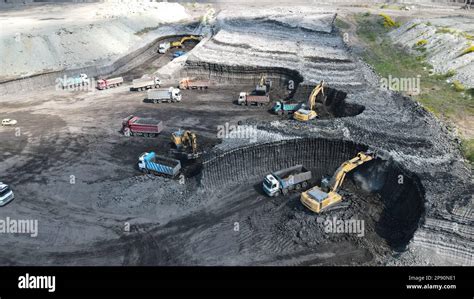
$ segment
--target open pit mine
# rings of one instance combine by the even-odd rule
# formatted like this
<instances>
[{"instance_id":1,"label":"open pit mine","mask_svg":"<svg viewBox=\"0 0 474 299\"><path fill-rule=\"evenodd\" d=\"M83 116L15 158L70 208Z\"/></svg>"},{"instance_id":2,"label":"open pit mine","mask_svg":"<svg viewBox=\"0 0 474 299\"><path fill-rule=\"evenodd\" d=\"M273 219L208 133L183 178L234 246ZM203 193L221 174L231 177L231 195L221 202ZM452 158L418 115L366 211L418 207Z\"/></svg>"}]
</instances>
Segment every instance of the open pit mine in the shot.
<instances>
[{"instance_id":1,"label":"open pit mine","mask_svg":"<svg viewBox=\"0 0 474 299\"><path fill-rule=\"evenodd\" d=\"M247 1L181 2L122 2L68 3L0 0L0 182L0 219L5 229L0 231L0 264L5 266L148 265L328 266L338 265L379 266L446 265L473 266L474 222L472 164L463 151L462 141L472 134L472 99L463 110L467 115L457 126L408 93L381 87L381 75L363 47L364 20L372 20L388 33L373 38L373 43L385 38L410 52L425 46L425 59L435 65L431 79L452 69L455 81L467 88L462 97L469 97L473 82L474 51L460 56L445 54L466 49L460 44L474 32L473 11L457 6L427 1L399 5L399 9L383 7L376 1L365 1L367 5L354 5L349 1L332 1L316 6L298 2L261 5ZM20 220L37 220L37 234L30 233L32 226ZM401 22L393 30L384 15ZM19 221L14 234L9 230L11 221ZM429 91L422 76L420 93Z\"/></svg>"}]
</instances>

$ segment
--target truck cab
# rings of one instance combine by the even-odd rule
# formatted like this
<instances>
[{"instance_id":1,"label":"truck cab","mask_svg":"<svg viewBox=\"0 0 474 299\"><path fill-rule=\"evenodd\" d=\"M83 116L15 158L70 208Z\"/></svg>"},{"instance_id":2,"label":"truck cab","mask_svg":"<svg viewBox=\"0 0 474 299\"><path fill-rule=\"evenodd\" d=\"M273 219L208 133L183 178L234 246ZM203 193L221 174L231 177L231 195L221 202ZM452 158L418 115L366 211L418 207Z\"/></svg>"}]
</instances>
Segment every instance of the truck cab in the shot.
<instances>
[{"instance_id":1,"label":"truck cab","mask_svg":"<svg viewBox=\"0 0 474 299\"><path fill-rule=\"evenodd\" d=\"M179 88L176 88L170 87L170 91L172 98L173 99L179 102L180 102L182 98L181 91Z\"/></svg>"},{"instance_id":2,"label":"truck cab","mask_svg":"<svg viewBox=\"0 0 474 299\"><path fill-rule=\"evenodd\" d=\"M167 43L161 43L159 46L158 52L161 54L163 54L167 52L167 51L170 47L170 43L169 42Z\"/></svg>"},{"instance_id":3,"label":"truck cab","mask_svg":"<svg viewBox=\"0 0 474 299\"><path fill-rule=\"evenodd\" d=\"M3 206L10 202L14 199L14 195L12 190L9 187L9 186L1 182L0 183L0 206Z\"/></svg>"},{"instance_id":4,"label":"truck cab","mask_svg":"<svg viewBox=\"0 0 474 299\"><path fill-rule=\"evenodd\" d=\"M240 92L238 100L238 104L240 105L245 104L246 100L247 94L246 92Z\"/></svg>"},{"instance_id":5,"label":"truck cab","mask_svg":"<svg viewBox=\"0 0 474 299\"><path fill-rule=\"evenodd\" d=\"M149 156L149 153L145 152L143 153L139 156L138 163L138 169L142 171L147 169L146 168L145 158Z\"/></svg>"},{"instance_id":6,"label":"truck cab","mask_svg":"<svg viewBox=\"0 0 474 299\"><path fill-rule=\"evenodd\" d=\"M272 110L273 112L279 114L277 113L283 110L283 106L282 102L278 101L277 101L272 108Z\"/></svg>"},{"instance_id":7,"label":"truck cab","mask_svg":"<svg viewBox=\"0 0 474 299\"><path fill-rule=\"evenodd\" d=\"M263 183L263 188L266 194L270 196L274 196L276 194L280 192L280 186L279 181L272 175L270 174L266 176Z\"/></svg>"}]
</instances>

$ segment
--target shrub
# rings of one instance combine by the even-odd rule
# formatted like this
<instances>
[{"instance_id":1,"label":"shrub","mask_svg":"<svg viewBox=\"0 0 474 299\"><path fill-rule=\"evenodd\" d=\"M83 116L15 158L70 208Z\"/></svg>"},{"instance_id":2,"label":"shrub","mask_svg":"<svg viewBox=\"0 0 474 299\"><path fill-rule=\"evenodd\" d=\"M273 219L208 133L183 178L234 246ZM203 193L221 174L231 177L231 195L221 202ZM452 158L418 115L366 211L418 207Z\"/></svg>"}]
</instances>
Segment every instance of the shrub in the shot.
<instances>
[{"instance_id":1,"label":"shrub","mask_svg":"<svg viewBox=\"0 0 474 299\"><path fill-rule=\"evenodd\" d=\"M380 14L381 18L382 16L384 20L384 24L383 22L385 28L399 27L400 25L400 24L396 22L389 16L385 14Z\"/></svg>"},{"instance_id":2,"label":"shrub","mask_svg":"<svg viewBox=\"0 0 474 299\"><path fill-rule=\"evenodd\" d=\"M464 91L466 89L465 87L460 81L456 80L454 81L453 82L453 86L455 90L455 91L460 92Z\"/></svg>"},{"instance_id":3,"label":"shrub","mask_svg":"<svg viewBox=\"0 0 474 299\"><path fill-rule=\"evenodd\" d=\"M418 47L422 47L426 45L427 45L428 41L426 39L423 39L419 40L417 43L416 41L416 46Z\"/></svg>"}]
</instances>

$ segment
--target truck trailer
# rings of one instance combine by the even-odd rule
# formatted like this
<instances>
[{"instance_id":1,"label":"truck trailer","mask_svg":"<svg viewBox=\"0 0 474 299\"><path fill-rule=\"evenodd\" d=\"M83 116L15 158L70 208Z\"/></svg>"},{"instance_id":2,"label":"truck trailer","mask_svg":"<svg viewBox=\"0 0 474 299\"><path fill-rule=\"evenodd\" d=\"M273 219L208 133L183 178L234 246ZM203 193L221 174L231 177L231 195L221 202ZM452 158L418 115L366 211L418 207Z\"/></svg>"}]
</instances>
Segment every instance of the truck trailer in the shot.
<instances>
[{"instance_id":1,"label":"truck trailer","mask_svg":"<svg viewBox=\"0 0 474 299\"><path fill-rule=\"evenodd\" d=\"M161 83L160 79L156 77L152 76L144 76L144 77L132 80L132 86L129 90L136 91L140 90L141 91L153 88L157 88L160 87Z\"/></svg>"},{"instance_id":2,"label":"truck trailer","mask_svg":"<svg viewBox=\"0 0 474 299\"><path fill-rule=\"evenodd\" d=\"M278 115L287 114L293 113L299 109L304 107L304 103L298 102L300 103L293 103L281 101L276 101L271 110L273 113Z\"/></svg>"},{"instance_id":3,"label":"truck trailer","mask_svg":"<svg viewBox=\"0 0 474 299\"><path fill-rule=\"evenodd\" d=\"M237 103L240 105L247 105L247 106L251 105L264 106L262 105L267 104L270 102L270 98L268 94L267 95L263 95L249 94L245 92L241 92L238 99Z\"/></svg>"},{"instance_id":4,"label":"truck trailer","mask_svg":"<svg viewBox=\"0 0 474 299\"><path fill-rule=\"evenodd\" d=\"M210 81L208 80L202 80L186 78L183 78L179 83L179 88L182 89L206 89L209 87L210 83Z\"/></svg>"},{"instance_id":5,"label":"truck trailer","mask_svg":"<svg viewBox=\"0 0 474 299\"><path fill-rule=\"evenodd\" d=\"M97 89L101 90L111 88L122 85L124 81L122 77L116 77L118 78L103 79L99 79L97 82Z\"/></svg>"},{"instance_id":6,"label":"truck trailer","mask_svg":"<svg viewBox=\"0 0 474 299\"><path fill-rule=\"evenodd\" d=\"M125 136L137 136L156 137L163 129L163 122L158 120L147 118L142 118L135 116L131 115L122 120L122 131Z\"/></svg>"},{"instance_id":7,"label":"truck trailer","mask_svg":"<svg viewBox=\"0 0 474 299\"><path fill-rule=\"evenodd\" d=\"M164 88L153 90L148 90L147 93L147 98L148 100L154 102L152 103L171 102L180 102L182 97L180 89L171 87L169 88Z\"/></svg>"},{"instance_id":8,"label":"truck trailer","mask_svg":"<svg viewBox=\"0 0 474 299\"><path fill-rule=\"evenodd\" d=\"M81 86L89 85L90 81L87 75L88 74L80 74L80 75L73 77L67 78L69 77L64 76L64 77L61 81L62 85L62 89L74 87Z\"/></svg>"},{"instance_id":9,"label":"truck trailer","mask_svg":"<svg viewBox=\"0 0 474 299\"><path fill-rule=\"evenodd\" d=\"M178 160L156 155L155 152L145 152L139 156L138 166L139 170L145 173L151 173L156 175L160 175L174 178L178 176L180 172L181 168L181 162Z\"/></svg>"},{"instance_id":10,"label":"truck trailer","mask_svg":"<svg viewBox=\"0 0 474 299\"><path fill-rule=\"evenodd\" d=\"M303 189L307 187L309 182L312 177L311 171L308 170L301 165L297 165L292 167L280 170L267 175L263 182L263 189L267 195L273 197L277 197L281 195L281 194L285 195L289 193L289 191Z\"/></svg>"}]
</instances>

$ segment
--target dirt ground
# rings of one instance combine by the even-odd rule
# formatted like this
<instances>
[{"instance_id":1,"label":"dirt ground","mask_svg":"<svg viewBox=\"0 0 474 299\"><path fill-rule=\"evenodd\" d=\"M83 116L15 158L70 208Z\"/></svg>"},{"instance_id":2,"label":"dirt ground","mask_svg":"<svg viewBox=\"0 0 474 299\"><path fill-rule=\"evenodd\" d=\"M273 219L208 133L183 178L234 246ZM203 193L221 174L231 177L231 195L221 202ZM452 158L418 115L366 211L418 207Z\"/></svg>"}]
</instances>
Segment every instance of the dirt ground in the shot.
<instances>
[{"instance_id":1,"label":"dirt ground","mask_svg":"<svg viewBox=\"0 0 474 299\"><path fill-rule=\"evenodd\" d=\"M142 174L136 169L137 158L142 152L152 150L164 155L170 155L170 133L180 128L193 130L197 133L200 150L205 152L221 141L217 137L217 126L252 119L273 121L283 118L268 112L269 107L239 106L234 103L240 91L250 91L255 86L212 86L206 90L183 90L183 102L154 104L144 101L145 92L130 92L128 84L114 89L89 92L73 92L49 90L2 99L3 116L18 120L18 126L0 128L2 143L1 163L2 179L10 184L14 190L16 199L0 210L0 216L14 218L28 217L39 220L39 234L37 238L18 236L2 239L3 248L11 248L2 252L1 264L121 264L160 265L219 264L323 264L374 263L373 252L359 247L352 237L343 237L344 244L311 240L300 236L318 231L317 222L299 203L297 193L283 199L269 199L261 192L260 183L235 187L231 190L217 190L211 195L197 187L200 160L192 162L183 161L187 182L184 186L172 180ZM120 133L122 119L131 114L163 120L166 129L156 138L126 137ZM157 66L169 59L169 53L153 61ZM35 248L36 255L24 257L21 252ZM284 96L286 91L274 90L275 97ZM308 227L297 228L296 222L307 222ZM125 231L126 222L131 223L130 232ZM134 77L137 70L133 69L127 76ZM235 222L239 224L239 231L234 231Z\"/></svg>"},{"instance_id":2,"label":"dirt ground","mask_svg":"<svg viewBox=\"0 0 474 299\"><path fill-rule=\"evenodd\" d=\"M387 190L406 199L405 206L400 206L363 187L363 181L355 175L349 175L341 191L345 201L328 215L317 216L300 205L298 192L279 198L267 198L261 190L262 177L252 177L211 190L200 185L201 160L183 161L185 182L140 173L136 166L139 154L152 150L163 155L170 155L170 134L180 128L196 131L200 151L207 152L225 142L217 138L218 125L258 122L277 125L286 118L271 114L268 107L250 107L235 105L240 91L251 91L255 85L212 85L206 90L183 90L183 102L155 104L145 102L145 92L130 92L130 80L168 64L174 50L164 55L156 55L137 65L128 65L114 75L122 75L127 82L123 86L101 91L59 91L52 88L0 97L1 117L19 120L16 127L0 127L1 146L0 163L1 180L12 186L16 199L0 210L0 218L38 219L39 230L37 238L21 234L5 234L0 240L0 264L5 265L386 265L387 258L398 257L413 236L412 226L406 228L400 215L413 214L417 225L422 208L412 213L412 200L421 206L426 202L423 193L410 186L416 196L395 190ZM415 120L412 105L390 95L383 103L381 93L363 93L361 103L370 108L360 117L345 122L324 111L319 111L324 121L295 126L315 138L337 131L339 140L365 141L364 132L375 141L383 138L395 152L390 152L396 157L408 157L413 160L422 174L437 183L430 169L436 167L440 175L450 158L437 160L433 156L440 147L417 136L406 135L404 131L414 134L432 125L434 133L424 132L428 136L436 136L438 126L433 125L431 118L420 112ZM130 114L163 120L165 130L157 138L125 137L120 132L122 119ZM329 218L364 220L365 236L361 238L353 234L326 232L322 223ZM333 66L345 65L331 77L338 82L348 77L362 80L363 70L358 70L341 45L336 54L347 59ZM209 42L208 56L221 53L237 59L244 50L224 52L220 44ZM276 12L263 27L271 29L282 25ZM333 44L342 45L341 37L325 34L330 50ZM284 98L288 91L275 87L272 93L273 100ZM439 209L444 207L433 200L441 193L431 185L431 204ZM229 26L222 39L243 35ZM282 122L280 129L291 133L292 122ZM416 150L420 146L419 157L403 152L408 148ZM413 126L402 126L387 133L387 129L398 126L403 121ZM316 66L305 70L317 77ZM453 182L460 177L458 165L458 171L451 176ZM351 127L351 121L359 121L364 125ZM457 193L459 185L452 183L452 192ZM400 110L392 117L393 106ZM223 166L232 169L232 160ZM371 171L367 171L359 175L369 177ZM260 42L268 46L265 35ZM191 50L194 44L190 43L184 50ZM379 160L369 165L379 167ZM383 178L389 186L391 178ZM314 52L310 44L304 46ZM319 184L319 177L311 183ZM283 20L286 25L292 18ZM294 132L290 137L300 137ZM352 105L356 98L352 95Z\"/></svg>"}]
</instances>

